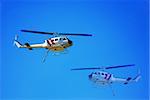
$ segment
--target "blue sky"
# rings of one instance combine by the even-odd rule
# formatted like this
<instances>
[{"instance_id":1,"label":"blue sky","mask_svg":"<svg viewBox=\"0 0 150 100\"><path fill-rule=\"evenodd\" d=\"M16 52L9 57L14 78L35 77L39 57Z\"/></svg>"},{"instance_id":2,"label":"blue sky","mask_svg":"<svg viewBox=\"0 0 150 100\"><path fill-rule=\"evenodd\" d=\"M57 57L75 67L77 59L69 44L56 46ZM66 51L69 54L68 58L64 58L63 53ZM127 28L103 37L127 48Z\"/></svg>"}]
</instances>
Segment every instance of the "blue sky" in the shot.
<instances>
[{"instance_id":1,"label":"blue sky","mask_svg":"<svg viewBox=\"0 0 150 100\"><path fill-rule=\"evenodd\" d=\"M148 0L131 0L121 1L117 0L111 1L84 1L86 0L78 1L39 1L20 1L4 0L1 4L1 43L1 98L4 100L29 100L27 99L36 100L90 100L118 100L122 99L129 100L148 100L148 81L149 77L148 52ZM42 63L42 59L46 51L45 49L35 49L32 51L25 49L19 49L12 45L15 34L19 34L19 41L23 43L27 42L31 43L41 43L50 36L32 34L19 32L22 29L28 29L41 31L60 32L87 33L93 34L93 37L78 37L68 36L74 43L73 47L68 48L68 54L64 54L57 56L52 56L50 52L45 63ZM74 72L70 71L71 68L82 67L93 67L115 65L121 65L123 64L136 64L136 66L131 68L127 68L108 70L117 76L125 78L130 76L133 77L137 74L137 70L140 69L142 78L139 82L126 85L120 84L112 84L117 96L113 96L109 87L104 87L96 86L89 81L87 76L92 72L90 71L78 71Z\"/></svg>"}]
</instances>

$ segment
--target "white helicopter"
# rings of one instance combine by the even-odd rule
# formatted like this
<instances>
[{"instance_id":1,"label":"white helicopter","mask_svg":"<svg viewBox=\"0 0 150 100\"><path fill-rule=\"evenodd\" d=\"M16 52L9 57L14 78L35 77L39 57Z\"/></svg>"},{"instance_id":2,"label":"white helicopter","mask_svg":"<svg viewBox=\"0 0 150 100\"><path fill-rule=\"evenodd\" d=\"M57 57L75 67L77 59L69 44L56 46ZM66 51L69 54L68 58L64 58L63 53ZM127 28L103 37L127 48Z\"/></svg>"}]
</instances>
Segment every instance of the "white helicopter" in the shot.
<instances>
[{"instance_id":1,"label":"white helicopter","mask_svg":"<svg viewBox=\"0 0 150 100\"><path fill-rule=\"evenodd\" d=\"M29 43L25 43L23 46L18 40L18 36L16 34L15 38L14 43L18 48L26 48L30 50L32 50L34 48L43 48L48 49L46 54L43 59L43 63L44 62L48 54L48 53L50 50L54 52L54 54L65 51L67 48L73 45L73 42L67 38L68 35L75 36L93 36L90 34L81 34L69 33L65 33L49 32L34 31L30 30L20 30L23 32L27 32L32 33L43 34L52 35L54 36L44 41L44 43L38 44L32 44L30 45Z\"/></svg>"},{"instance_id":2,"label":"white helicopter","mask_svg":"<svg viewBox=\"0 0 150 100\"><path fill-rule=\"evenodd\" d=\"M140 72L138 72L138 74L133 78L129 77L125 79L126 78L122 78L114 77L114 75L108 72L102 71L95 71L97 72L92 72L92 73L88 75L89 80L90 80L96 84L99 85L109 85L112 91L113 95L115 95L114 91L111 86L112 83L116 83L120 82L121 83L126 84L134 82L138 82L138 81L141 77ZM136 66L133 64L129 65L125 65L115 66L103 67L89 68L76 68L70 70L103 70L117 68L125 67Z\"/></svg>"}]
</instances>

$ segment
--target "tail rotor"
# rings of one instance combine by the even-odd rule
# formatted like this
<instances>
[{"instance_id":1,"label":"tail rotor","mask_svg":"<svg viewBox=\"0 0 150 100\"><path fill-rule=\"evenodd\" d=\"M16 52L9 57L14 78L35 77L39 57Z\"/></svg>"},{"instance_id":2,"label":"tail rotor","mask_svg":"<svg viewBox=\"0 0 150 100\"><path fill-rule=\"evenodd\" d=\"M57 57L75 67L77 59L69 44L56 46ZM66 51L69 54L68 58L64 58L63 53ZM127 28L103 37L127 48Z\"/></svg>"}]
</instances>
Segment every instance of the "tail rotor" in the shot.
<instances>
[{"instance_id":1,"label":"tail rotor","mask_svg":"<svg viewBox=\"0 0 150 100\"><path fill-rule=\"evenodd\" d=\"M138 69L138 74L137 75L133 80L136 82L138 82L141 77L140 69Z\"/></svg>"},{"instance_id":2,"label":"tail rotor","mask_svg":"<svg viewBox=\"0 0 150 100\"><path fill-rule=\"evenodd\" d=\"M15 42L18 38L18 35L16 33L15 38Z\"/></svg>"},{"instance_id":3,"label":"tail rotor","mask_svg":"<svg viewBox=\"0 0 150 100\"><path fill-rule=\"evenodd\" d=\"M14 39L13 46L17 45L16 44L17 39L18 41L18 35L16 34Z\"/></svg>"},{"instance_id":4,"label":"tail rotor","mask_svg":"<svg viewBox=\"0 0 150 100\"><path fill-rule=\"evenodd\" d=\"M18 35L15 35L14 42L14 46L15 44L18 48L22 47L22 44L18 42Z\"/></svg>"}]
</instances>

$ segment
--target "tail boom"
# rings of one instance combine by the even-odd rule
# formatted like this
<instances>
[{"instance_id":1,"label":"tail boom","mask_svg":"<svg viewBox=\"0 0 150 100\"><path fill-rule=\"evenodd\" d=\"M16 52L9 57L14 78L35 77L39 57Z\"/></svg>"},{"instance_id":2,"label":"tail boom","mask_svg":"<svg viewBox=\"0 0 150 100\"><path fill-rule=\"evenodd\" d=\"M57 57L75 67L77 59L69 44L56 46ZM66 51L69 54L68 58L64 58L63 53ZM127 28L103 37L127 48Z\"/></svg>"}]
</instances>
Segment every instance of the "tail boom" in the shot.
<instances>
[{"instance_id":1,"label":"tail boom","mask_svg":"<svg viewBox=\"0 0 150 100\"><path fill-rule=\"evenodd\" d=\"M15 37L14 44L19 48L29 48L27 49L32 50L32 48L45 48L47 46L44 44L35 44L31 45L28 43L26 43L23 45L17 40L18 38L17 34Z\"/></svg>"}]
</instances>

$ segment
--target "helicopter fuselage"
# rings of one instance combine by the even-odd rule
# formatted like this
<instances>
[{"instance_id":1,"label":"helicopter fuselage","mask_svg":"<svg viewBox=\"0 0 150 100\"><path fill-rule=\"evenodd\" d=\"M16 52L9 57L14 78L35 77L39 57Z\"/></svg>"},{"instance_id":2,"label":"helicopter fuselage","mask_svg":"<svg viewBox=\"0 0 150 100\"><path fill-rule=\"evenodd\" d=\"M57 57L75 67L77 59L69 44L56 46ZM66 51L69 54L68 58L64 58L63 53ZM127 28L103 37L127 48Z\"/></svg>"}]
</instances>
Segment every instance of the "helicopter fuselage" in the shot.
<instances>
[{"instance_id":1,"label":"helicopter fuselage","mask_svg":"<svg viewBox=\"0 0 150 100\"><path fill-rule=\"evenodd\" d=\"M104 84L112 83L113 76L114 75L107 72L99 71L97 72L93 72L88 76L90 80L94 82L95 83L101 84L106 85Z\"/></svg>"},{"instance_id":2,"label":"helicopter fuselage","mask_svg":"<svg viewBox=\"0 0 150 100\"><path fill-rule=\"evenodd\" d=\"M62 36L61 38L61 36L59 37L49 38L47 41L46 39L43 45L45 48L53 51L62 51L67 48L73 45L73 42L66 37Z\"/></svg>"},{"instance_id":3,"label":"helicopter fuselage","mask_svg":"<svg viewBox=\"0 0 150 100\"><path fill-rule=\"evenodd\" d=\"M67 48L73 45L73 42L70 40L65 36L60 36L56 37L53 37L48 39L43 42L45 43L37 44L32 44L30 45L29 43L25 43L23 46L17 39L17 36L16 39L14 42L18 48L29 48L27 49L32 50L34 48L44 48L48 49L52 51L62 51Z\"/></svg>"},{"instance_id":4,"label":"helicopter fuselage","mask_svg":"<svg viewBox=\"0 0 150 100\"><path fill-rule=\"evenodd\" d=\"M88 79L97 84L99 84L106 85L111 84L115 82L120 82L121 83L128 84L130 82L137 82L140 78L141 77L139 73L135 78L127 77L129 78L122 78L114 77L114 75L110 73L102 71L97 71L99 72L92 72L88 77L90 78Z\"/></svg>"}]
</instances>

